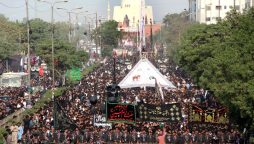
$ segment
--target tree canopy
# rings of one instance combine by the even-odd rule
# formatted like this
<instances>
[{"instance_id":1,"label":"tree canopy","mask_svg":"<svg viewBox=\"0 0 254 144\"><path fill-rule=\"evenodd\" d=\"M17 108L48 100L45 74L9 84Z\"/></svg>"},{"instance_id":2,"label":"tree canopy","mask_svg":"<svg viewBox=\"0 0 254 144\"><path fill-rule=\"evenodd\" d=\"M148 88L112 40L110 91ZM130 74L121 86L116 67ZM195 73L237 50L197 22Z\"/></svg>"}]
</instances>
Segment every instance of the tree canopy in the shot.
<instances>
[{"instance_id":1,"label":"tree canopy","mask_svg":"<svg viewBox=\"0 0 254 144\"><path fill-rule=\"evenodd\" d=\"M6 59L8 57L12 55L21 53L24 50L21 44L24 37L23 33L25 32L25 29L21 27L19 23L12 22L10 21L2 15L0 15L0 60Z\"/></svg>"},{"instance_id":2,"label":"tree canopy","mask_svg":"<svg viewBox=\"0 0 254 144\"><path fill-rule=\"evenodd\" d=\"M67 42L67 37L68 33L64 34L65 33L61 33L61 30L67 29L65 23L62 23L58 22L54 27L54 32L57 32L54 36L54 53L56 68L61 71L63 71L72 67L81 67L82 63L82 62L86 62L88 60L88 56L89 55L84 52L80 51L76 51L76 49L74 45ZM30 21L31 31L32 29L31 40L31 46L34 50L34 54L35 53L40 56L51 66L51 60L52 62L51 55L52 48L51 45L51 30L52 28L50 24L42 20L38 19L34 19Z\"/></svg>"},{"instance_id":3,"label":"tree canopy","mask_svg":"<svg viewBox=\"0 0 254 144\"><path fill-rule=\"evenodd\" d=\"M167 44L167 54L171 57L173 57L175 54L177 47L178 49L180 39L182 35L182 34L191 24L191 23L188 19L187 13L185 12L181 12L183 13L175 14L177 13L172 14L168 14L164 17L163 21L164 25L162 28L162 38L161 40Z\"/></svg>"},{"instance_id":4,"label":"tree canopy","mask_svg":"<svg viewBox=\"0 0 254 144\"><path fill-rule=\"evenodd\" d=\"M118 22L114 21L115 20L111 20L103 23L96 29L92 32L92 37L96 43L96 37L97 39L97 44L99 44L100 43L102 47L102 55L105 56L111 56L112 54L112 50L118 46L118 41L121 37L122 34L121 31L118 31ZM99 38L100 36L100 40Z\"/></svg>"},{"instance_id":5,"label":"tree canopy","mask_svg":"<svg viewBox=\"0 0 254 144\"><path fill-rule=\"evenodd\" d=\"M54 31L55 35L54 36L55 60L56 67L58 71L63 71L72 67L81 67L82 63L86 62L88 59L88 54L83 51L76 51L76 43L71 43L71 44L67 42L68 38L68 24L63 22L59 22L54 25ZM27 40L26 21L19 23L10 21L6 18L4 16L0 16L0 60L3 60L13 55L17 54L27 54ZM48 63L49 66L51 66L52 62L51 53L51 34L52 28L51 24L47 22L37 18L38 19L33 19L29 21L30 29L30 38L31 54L39 56Z\"/></svg>"},{"instance_id":6,"label":"tree canopy","mask_svg":"<svg viewBox=\"0 0 254 144\"><path fill-rule=\"evenodd\" d=\"M179 49L177 51L177 59L179 63L186 71L190 73L199 86L204 87L213 92L214 94L220 102L229 108L230 115L233 120L238 123L241 128L244 127L254 129L254 10L253 8L247 11L246 11L241 14L233 10L228 14L225 20L219 21L218 24L210 25L195 24L188 29L181 40Z\"/></svg>"},{"instance_id":7,"label":"tree canopy","mask_svg":"<svg viewBox=\"0 0 254 144\"><path fill-rule=\"evenodd\" d=\"M117 47L119 38L120 38L121 33L122 32L118 31L117 26L118 28L118 22L117 22L113 20L110 20L112 21L108 21L103 23L102 24L99 29L100 32L99 32L101 36L103 45L109 45Z\"/></svg>"}]
</instances>

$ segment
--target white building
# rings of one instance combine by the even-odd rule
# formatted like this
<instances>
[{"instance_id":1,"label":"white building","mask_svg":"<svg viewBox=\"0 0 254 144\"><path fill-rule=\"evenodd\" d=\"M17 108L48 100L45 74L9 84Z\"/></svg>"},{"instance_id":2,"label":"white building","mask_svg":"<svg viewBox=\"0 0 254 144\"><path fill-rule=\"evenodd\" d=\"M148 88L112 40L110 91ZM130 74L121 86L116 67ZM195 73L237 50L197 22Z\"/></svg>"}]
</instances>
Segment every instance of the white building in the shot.
<instances>
[{"instance_id":1,"label":"white building","mask_svg":"<svg viewBox=\"0 0 254 144\"><path fill-rule=\"evenodd\" d=\"M190 7L190 9L195 9L195 14L190 13L191 16L195 15L196 17L196 21L200 23L210 24L214 24L218 22L216 21L219 19L224 19L226 16L227 12L228 12L233 8L235 8L237 11L244 12L242 11L254 5L254 0L194 0L196 1L194 6L197 8ZM193 4L189 4L192 5L193 7ZM194 1L192 0L191 0L192 2Z\"/></svg>"},{"instance_id":2,"label":"white building","mask_svg":"<svg viewBox=\"0 0 254 144\"><path fill-rule=\"evenodd\" d=\"M150 24L150 19L153 23L154 20L153 15L153 11L152 6L146 6L145 4L145 0L122 0L121 5L122 6L115 6L114 9L113 19L119 23L119 24L124 26L124 27L128 27L129 31L137 31L137 28L142 21L143 18L145 24ZM126 18L128 22L128 26L127 26L123 23L126 21ZM142 11L143 8L143 13Z\"/></svg>"}]
</instances>

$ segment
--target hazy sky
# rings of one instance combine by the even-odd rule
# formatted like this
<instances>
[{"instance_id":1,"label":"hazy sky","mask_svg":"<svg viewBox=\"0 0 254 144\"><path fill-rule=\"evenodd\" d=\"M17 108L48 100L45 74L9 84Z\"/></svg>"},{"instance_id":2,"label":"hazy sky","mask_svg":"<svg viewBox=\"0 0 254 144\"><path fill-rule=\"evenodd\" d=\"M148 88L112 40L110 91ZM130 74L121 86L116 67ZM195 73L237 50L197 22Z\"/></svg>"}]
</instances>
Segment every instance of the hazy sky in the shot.
<instances>
[{"instance_id":1,"label":"hazy sky","mask_svg":"<svg viewBox=\"0 0 254 144\"><path fill-rule=\"evenodd\" d=\"M171 13L178 13L188 8L188 0L146 0L146 4L148 5L152 5L154 14L155 21L161 21L166 14ZM83 7L83 9L78 11L90 11L87 13L94 13L98 10L98 15L102 17L107 17L107 0L69 0L69 2L67 3L60 3L55 5L55 8L60 7L68 9L71 9L79 7ZM0 0L0 14L2 14L9 18L11 20L21 20L26 16L25 9L25 0ZM36 17L39 18L49 21L51 17L51 14L50 5L47 4L42 2L38 2L38 0L28 0L29 2L29 17L32 18ZM55 10L54 15L55 19L58 21L67 21L68 17L67 12L60 10ZM111 6L111 10L113 13L113 6L118 5L120 5L121 1L122 0L110 0ZM84 18L80 14L79 18L80 20ZM54 0L46 0L49 1L54 1ZM74 16L72 16L72 19L74 19ZM59 1L60 0L56 0L55 1Z\"/></svg>"}]
</instances>

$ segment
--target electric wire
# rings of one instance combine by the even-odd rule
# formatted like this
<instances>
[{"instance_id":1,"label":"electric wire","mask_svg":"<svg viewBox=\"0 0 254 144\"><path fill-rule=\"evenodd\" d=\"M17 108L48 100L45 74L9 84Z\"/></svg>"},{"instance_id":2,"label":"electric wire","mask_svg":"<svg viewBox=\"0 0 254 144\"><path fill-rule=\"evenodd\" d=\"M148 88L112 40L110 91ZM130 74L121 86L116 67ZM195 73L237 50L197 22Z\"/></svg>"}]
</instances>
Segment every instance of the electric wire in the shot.
<instances>
[{"instance_id":1,"label":"electric wire","mask_svg":"<svg viewBox=\"0 0 254 144\"><path fill-rule=\"evenodd\" d=\"M32 5L28 4L28 7L38 12L44 13L48 11L49 11L49 9L43 10L38 10L38 9L33 7Z\"/></svg>"},{"instance_id":2,"label":"electric wire","mask_svg":"<svg viewBox=\"0 0 254 144\"><path fill-rule=\"evenodd\" d=\"M4 3L0 2L0 6L1 5L8 8L14 9L18 8L22 8L25 7L25 4L21 6L10 6Z\"/></svg>"}]
</instances>

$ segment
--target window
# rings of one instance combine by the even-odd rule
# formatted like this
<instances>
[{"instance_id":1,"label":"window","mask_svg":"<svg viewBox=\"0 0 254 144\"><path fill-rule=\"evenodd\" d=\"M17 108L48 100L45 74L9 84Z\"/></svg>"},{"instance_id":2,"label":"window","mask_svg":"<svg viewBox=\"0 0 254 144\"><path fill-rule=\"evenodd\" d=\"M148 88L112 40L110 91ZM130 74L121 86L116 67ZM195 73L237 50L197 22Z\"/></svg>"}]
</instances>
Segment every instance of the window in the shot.
<instances>
[{"instance_id":1,"label":"window","mask_svg":"<svg viewBox=\"0 0 254 144\"><path fill-rule=\"evenodd\" d=\"M219 10L221 9L221 6L216 6L216 9Z\"/></svg>"},{"instance_id":2,"label":"window","mask_svg":"<svg viewBox=\"0 0 254 144\"><path fill-rule=\"evenodd\" d=\"M211 18L210 17L206 17L206 21L211 21Z\"/></svg>"},{"instance_id":3,"label":"window","mask_svg":"<svg viewBox=\"0 0 254 144\"><path fill-rule=\"evenodd\" d=\"M206 6L206 10L209 11L211 10L211 6Z\"/></svg>"},{"instance_id":4,"label":"window","mask_svg":"<svg viewBox=\"0 0 254 144\"><path fill-rule=\"evenodd\" d=\"M219 21L221 20L221 17L216 17L216 20Z\"/></svg>"},{"instance_id":5,"label":"window","mask_svg":"<svg viewBox=\"0 0 254 144\"><path fill-rule=\"evenodd\" d=\"M245 5L246 10L248 8L250 8L250 2L246 2Z\"/></svg>"},{"instance_id":6,"label":"window","mask_svg":"<svg viewBox=\"0 0 254 144\"><path fill-rule=\"evenodd\" d=\"M126 4L125 7L130 7L130 4Z\"/></svg>"},{"instance_id":7,"label":"window","mask_svg":"<svg viewBox=\"0 0 254 144\"><path fill-rule=\"evenodd\" d=\"M240 10L240 6L238 5L236 5L235 8L236 10Z\"/></svg>"}]
</instances>

